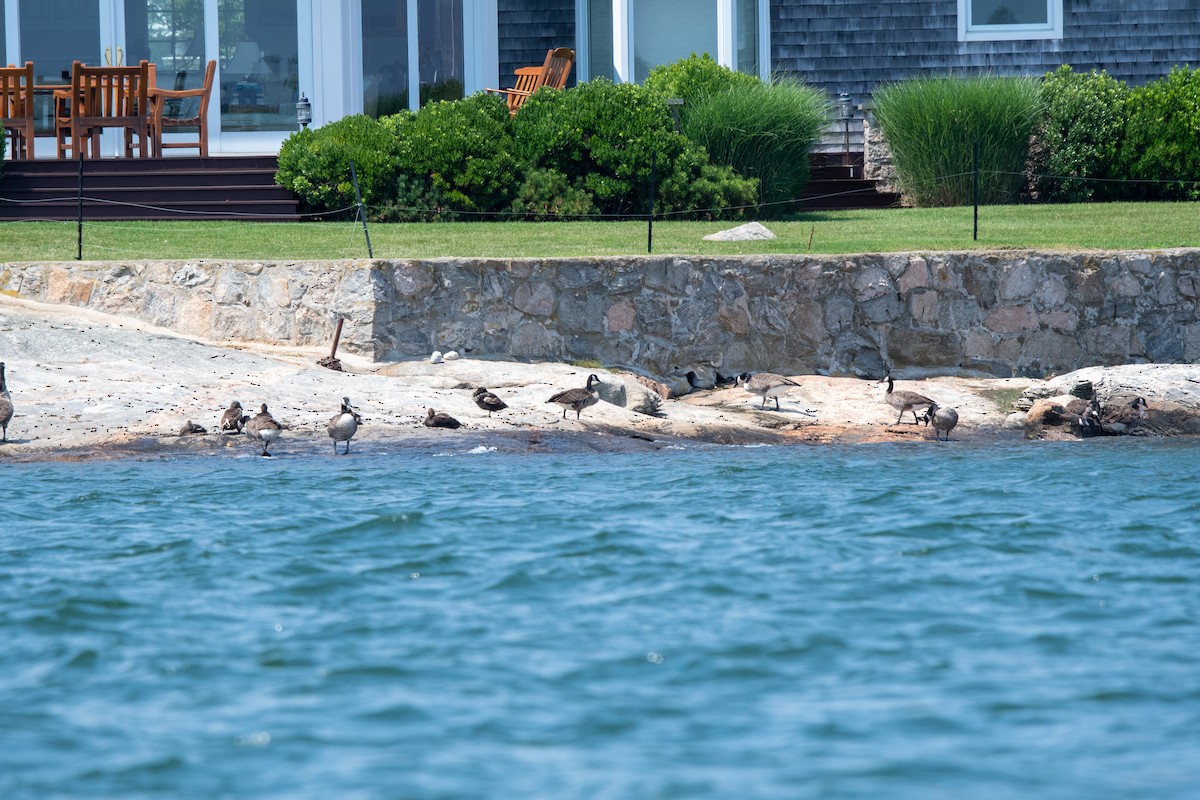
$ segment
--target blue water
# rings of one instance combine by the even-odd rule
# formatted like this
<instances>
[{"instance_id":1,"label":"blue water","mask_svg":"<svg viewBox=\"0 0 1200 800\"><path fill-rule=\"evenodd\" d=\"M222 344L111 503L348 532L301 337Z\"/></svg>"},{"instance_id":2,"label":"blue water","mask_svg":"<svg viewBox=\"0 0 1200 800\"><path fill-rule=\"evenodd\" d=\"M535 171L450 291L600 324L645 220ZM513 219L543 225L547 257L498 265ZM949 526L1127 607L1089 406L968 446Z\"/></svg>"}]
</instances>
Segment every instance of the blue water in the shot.
<instances>
[{"instance_id":1,"label":"blue water","mask_svg":"<svg viewBox=\"0 0 1200 800\"><path fill-rule=\"evenodd\" d=\"M971 798L1200 798L1200 442L1125 440L1112 442L729 448L607 455L359 453L343 458L286 454L275 459L214 457L98 463L0 465L0 797L6 798Z\"/></svg>"}]
</instances>

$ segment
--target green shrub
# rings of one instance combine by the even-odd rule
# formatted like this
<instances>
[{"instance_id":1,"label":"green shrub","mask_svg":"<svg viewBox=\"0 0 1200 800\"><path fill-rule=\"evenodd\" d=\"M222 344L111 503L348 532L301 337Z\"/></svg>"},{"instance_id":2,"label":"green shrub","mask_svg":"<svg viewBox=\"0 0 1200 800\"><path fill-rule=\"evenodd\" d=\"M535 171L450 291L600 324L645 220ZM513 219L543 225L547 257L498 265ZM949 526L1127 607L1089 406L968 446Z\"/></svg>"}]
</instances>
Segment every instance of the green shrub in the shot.
<instances>
[{"instance_id":1,"label":"green shrub","mask_svg":"<svg viewBox=\"0 0 1200 800\"><path fill-rule=\"evenodd\" d=\"M713 163L733 167L741 176L756 178L760 181L761 200L767 204L797 198L810 177L809 152L828 122L830 103L824 94L796 80L783 78L767 83L758 81L739 88L701 96L693 102L684 120L683 131L689 139L705 147Z\"/></svg>"},{"instance_id":2,"label":"green shrub","mask_svg":"<svg viewBox=\"0 0 1200 800\"><path fill-rule=\"evenodd\" d=\"M480 93L459 101L439 101L426 106L417 112L400 114L383 119L383 125L392 132L397 142L396 161L400 173L425 184L425 196L437 195L452 209L469 212L507 211L521 180L518 162L514 156L509 114L504 100L498 96Z\"/></svg>"},{"instance_id":3,"label":"green shrub","mask_svg":"<svg viewBox=\"0 0 1200 800\"><path fill-rule=\"evenodd\" d=\"M1122 196L1122 187L1108 179L1116 177L1129 91L1127 86L1103 72L1076 73L1065 65L1044 77L1041 88L1044 114L1036 135L1030 162L1032 185L1040 200L1052 202L1084 202L1097 199L1113 199Z\"/></svg>"},{"instance_id":4,"label":"green shrub","mask_svg":"<svg viewBox=\"0 0 1200 800\"><path fill-rule=\"evenodd\" d=\"M370 206L391 200L398 168L395 159L398 149L397 141L379 121L363 115L353 115L316 129L306 129L289 136L280 149L276 182L299 196L303 211L318 213L331 212L355 206L355 194L350 173L350 164L352 159L364 202Z\"/></svg>"},{"instance_id":5,"label":"green shrub","mask_svg":"<svg viewBox=\"0 0 1200 800\"><path fill-rule=\"evenodd\" d=\"M1120 153L1120 177L1143 183L1129 185L1130 198L1200 200L1200 75L1200 71L1176 67L1165 77L1153 83L1133 89L1129 93L1125 134Z\"/></svg>"},{"instance_id":6,"label":"green shrub","mask_svg":"<svg viewBox=\"0 0 1200 800\"><path fill-rule=\"evenodd\" d=\"M512 205L512 212L520 218L532 220L556 220L594 215L597 211L588 192L573 186L565 174L553 169L535 169L528 171Z\"/></svg>"},{"instance_id":7,"label":"green shrub","mask_svg":"<svg viewBox=\"0 0 1200 800\"><path fill-rule=\"evenodd\" d=\"M1040 86L1032 79L985 76L969 78L950 77L917 78L881 87L874 95L874 113L891 148L901 187L920 206L946 206L968 204L972 201L973 143L980 143L980 202L990 204L1014 202L1020 194L1031 135L1040 117Z\"/></svg>"},{"instance_id":8,"label":"green shrub","mask_svg":"<svg viewBox=\"0 0 1200 800\"><path fill-rule=\"evenodd\" d=\"M457 221L461 217L453 211L441 191L432 187L422 178L401 174L396 179L394 194L392 199L372 209L372 219L379 222L424 222Z\"/></svg>"},{"instance_id":9,"label":"green shrub","mask_svg":"<svg viewBox=\"0 0 1200 800\"><path fill-rule=\"evenodd\" d=\"M643 84L646 89L657 93L666 98L681 98L684 102L681 111L684 115L689 114L694 104L702 98L727 91L746 89L761 85L760 79L755 76L735 71L720 65L708 54L697 55L693 53L687 58L652 68Z\"/></svg>"},{"instance_id":10,"label":"green shrub","mask_svg":"<svg viewBox=\"0 0 1200 800\"><path fill-rule=\"evenodd\" d=\"M672 119L663 96L635 84L616 84L603 77L563 91L539 90L512 120L516 154L528 169L549 169L564 174L572 187L587 194L599 212L612 215L645 214L648 207L652 157L655 165L656 211L705 210L701 216L715 216L724 213L707 210L753 204L758 182L741 178L728 168L705 169L709 161L703 149L683 136L674 134ZM730 211L725 216L738 216L741 211Z\"/></svg>"}]
</instances>

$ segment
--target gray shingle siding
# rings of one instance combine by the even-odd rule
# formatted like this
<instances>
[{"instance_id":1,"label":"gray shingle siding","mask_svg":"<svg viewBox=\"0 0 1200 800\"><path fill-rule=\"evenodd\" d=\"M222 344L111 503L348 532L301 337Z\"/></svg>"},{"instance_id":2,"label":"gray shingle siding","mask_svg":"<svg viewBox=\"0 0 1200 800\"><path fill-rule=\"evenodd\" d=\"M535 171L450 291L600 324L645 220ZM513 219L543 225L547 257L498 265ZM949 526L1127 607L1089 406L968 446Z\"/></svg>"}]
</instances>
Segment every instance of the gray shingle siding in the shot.
<instances>
[{"instance_id":1,"label":"gray shingle siding","mask_svg":"<svg viewBox=\"0 0 1200 800\"><path fill-rule=\"evenodd\" d=\"M1008 75L1041 75L1066 63L1079 70L1104 69L1115 78L1137 85L1160 78L1176 65L1200 66L1200 0L1064 0L1063 39L986 42L958 42L956 0L884 2L841 2L825 0L771 0L772 66L776 71L796 74L833 95L843 91L864 99L880 83L925 74L993 72Z\"/></svg>"},{"instance_id":2,"label":"gray shingle siding","mask_svg":"<svg viewBox=\"0 0 1200 800\"><path fill-rule=\"evenodd\" d=\"M519 67L543 64L548 49L566 46L576 50L575 4L572 0L498 0L497 11L498 18L499 72L501 87L511 87L515 81L512 73ZM575 84L575 72L573 68L568 84Z\"/></svg>"}]
</instances>

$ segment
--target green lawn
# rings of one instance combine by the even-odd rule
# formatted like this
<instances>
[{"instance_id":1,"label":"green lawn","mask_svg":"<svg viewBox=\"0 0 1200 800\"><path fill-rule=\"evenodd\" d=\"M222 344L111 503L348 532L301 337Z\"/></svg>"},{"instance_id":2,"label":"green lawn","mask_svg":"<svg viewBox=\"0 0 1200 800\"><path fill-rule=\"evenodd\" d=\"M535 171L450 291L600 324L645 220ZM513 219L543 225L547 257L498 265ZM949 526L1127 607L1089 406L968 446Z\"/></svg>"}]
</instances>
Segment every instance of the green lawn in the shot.
<instances>
[{"instance_id":1,"label":"green lawn","mask_svg":"<svg viewBox=\"0 0 1200 800\"><path fill-rule=\"evenodd\" d=\"M979 241L972 241L973 208L824 212L799 215L790 221L766 223L778 238L773 241L741 243L704 242L701 237L737 223L655 220L654 253L696 255L791 253L841 253L1018 249L1063 250L1150 249L1200 246L1200 204L1190 203L1099 204L983 207L979 213ZM87 260L109 260L222 258L292 260L367 257L367 249L360 223L140 222L118 223L84 222L83 257ZM370 224L370 236L376 258L471 257L554 257L646 254L647 224L640 222L503 223ZM0 222L0 261L73 260L77 251L77 227L74 222Z\"/></svg>"}]
</instances>

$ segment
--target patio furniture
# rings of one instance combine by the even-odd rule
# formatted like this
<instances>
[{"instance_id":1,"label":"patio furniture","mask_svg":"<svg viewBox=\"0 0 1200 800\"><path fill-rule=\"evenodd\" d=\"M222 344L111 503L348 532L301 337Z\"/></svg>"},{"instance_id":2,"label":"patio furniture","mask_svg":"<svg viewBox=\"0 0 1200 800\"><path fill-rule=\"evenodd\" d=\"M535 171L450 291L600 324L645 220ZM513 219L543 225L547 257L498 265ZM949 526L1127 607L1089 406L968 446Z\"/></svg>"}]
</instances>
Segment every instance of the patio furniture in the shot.
<instances>
[{"instance_id":1,"label":"patio furniture","mask_svg":"<svg viewBox=\"0 0 1200 800\"><path fill-rule=\"evenodd\" d=\"M135 149L141 158L150 156L149 121L149 62L143 59L137 67L107 66L87 66L78 61L73 62L71 88L55 92L57 146L58 157L93 158L100 158L100 134L104 128L120 128L124 134L125 155L129 156Z\"/></svg>"},{"instance_id":2,"label":"patio furniture","mask_svg":"<svg viewBox=\"0 0 1200 800\"><path fill-rule=\"evenodd\" d=\"M208 133L207 112L216 69L216 60L209 60L206 65L204 81L202 87L191 89L183 89L178 85L172 90L153 87L149 90L150 108L149 129L155 155L162 156L164 149L177 148L197 148L201 157L208 157ZM164 141L164 133L195 127L197 133L195 139Z\"/></svg>"},{"instance_id":3,"label":"patio furniture","mask_svg":"<svg viewBox=\"0 0 1200 800\"><path fill-rule=\"evenodd\" d=\"M575 54L570 48L550 49L542 66L531 66L518 68L514 71L517 81L516 86L510 89L485 89L490 94L505 94L510 114L515 115L529 97L544 85L557 90L562 89L565 85L572 67Z\"/></svg>"},{"instance_id":4,"label":"patio furniture","mask_svg":"<svg viewBox=\"0 0 1200 800\"><path fill-rule=\"evenodd\" d=\"M5 68L0 68L0 120L6 136L11 140L10 152L13 159L34 159L35 134L34 127L35 120L34 99L34 66L32 61L26 61L24 67L9 66Z\"/></svg>"}]
</instances>

